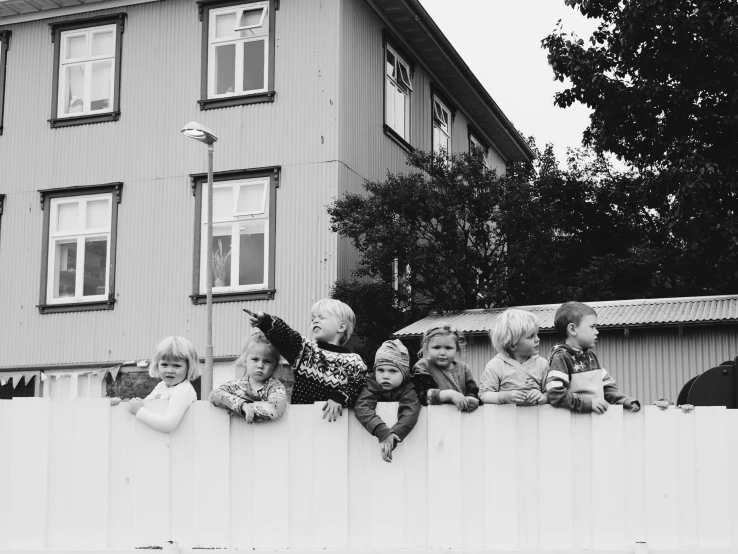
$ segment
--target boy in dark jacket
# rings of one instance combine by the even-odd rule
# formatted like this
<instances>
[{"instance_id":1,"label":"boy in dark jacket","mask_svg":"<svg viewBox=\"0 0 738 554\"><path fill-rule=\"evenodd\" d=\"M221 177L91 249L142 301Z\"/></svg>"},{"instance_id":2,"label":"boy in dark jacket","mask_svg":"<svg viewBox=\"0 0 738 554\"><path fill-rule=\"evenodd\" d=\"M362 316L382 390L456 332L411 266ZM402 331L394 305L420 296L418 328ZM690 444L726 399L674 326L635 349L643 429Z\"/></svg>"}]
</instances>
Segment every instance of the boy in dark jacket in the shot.
<instances>
[{"instance_id":1,"label":"boy in dark jacket","mask_svg":"<svg viewBox=\"0 0 738 554\"><path fill-rule=\"evenodd\" d=\"M392 452L398 443L402 441L414 427L419 416L420 404L410 374L408 351L400 340L384 341L376 353L374 367L374 377L369 377L354 406L354 411L357 418L366 429L379 440L382 458L387 462L392 462ZM376 413L377 402L398 402L398 421L391 429Z\"/></svg>"}]
</instances>

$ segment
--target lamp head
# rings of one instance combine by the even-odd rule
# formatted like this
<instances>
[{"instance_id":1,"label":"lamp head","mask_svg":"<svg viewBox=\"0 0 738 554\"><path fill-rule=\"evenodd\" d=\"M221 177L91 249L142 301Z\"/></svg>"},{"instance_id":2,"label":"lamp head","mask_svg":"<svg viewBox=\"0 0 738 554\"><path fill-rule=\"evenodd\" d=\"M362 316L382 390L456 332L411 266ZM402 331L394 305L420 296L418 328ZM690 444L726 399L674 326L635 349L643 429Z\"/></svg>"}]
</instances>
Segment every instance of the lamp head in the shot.
<instances>
[{"instance_id":1,"label":"lamp head","mask_svg":"<svg viewBox=\"0 0 738 554\"><path fill-rule=\"evenodd\" d=\"M181 131L184 135L209 145L211 145L218 140L218 139L209 128L199 123L193 121L184 126Z\"/></svg>"}]
</instances>

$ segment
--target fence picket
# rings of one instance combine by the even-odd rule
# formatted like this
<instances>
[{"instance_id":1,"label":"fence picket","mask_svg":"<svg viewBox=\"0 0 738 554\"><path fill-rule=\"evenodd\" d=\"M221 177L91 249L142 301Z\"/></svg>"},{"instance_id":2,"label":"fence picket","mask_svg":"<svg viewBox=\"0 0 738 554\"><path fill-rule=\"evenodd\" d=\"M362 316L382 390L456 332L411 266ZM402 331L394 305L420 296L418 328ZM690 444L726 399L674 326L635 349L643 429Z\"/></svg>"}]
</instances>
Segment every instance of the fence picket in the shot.
<instances>
[{"instance_id":1,"label":"fence picket","mask_svg":"<svg viewBox=\"0 0 738 554\"><path fill-rule=\"evenodd\" d=\"M11 445L10 440L9 411L10 400L0 400L0 445L4 445L0 450L0 490L8 491L11 477L9 470L9 461ZM8 521L11 508L9 494L0 494L0 548L4 548L7 546L8 528Z\"/></svg>"},{"instance_id":2,"label":"fence picket","mask_svg":"<svg viewBox=\"0 0 738 554\"><path fill-rule=\"evenodd\" d=\"M482 407L484 416L484 453L485 467L484 474L480 477L483 481L485 525L484 548L513 550L518 547L518 481L517 477L518 457L518 445L517 408L513 405L487 405Z\"/></svg>"},{"instance_id":3,"label":"fence picket","mask_svg":"<svg viewBox=\"0 0 738 554\"><path fill-rule=\"evenodd\" d=\"M226 411L216 407L206 401L199 401L192 404L188 410L195 419L195 437L194 476L207 476L207 479L193 478L192 485L194 489L195 509L194 517L198 524L195 529L194 541L197 547L210 548L226 548L229 542L231 494L230 485L230 417Z\"/></svg>"},{"instance_id":4,"label":"fence picket","mask_svg":"<svg viewBox=\"0 0 738 554\"><path fill-rule=\"evenodd\" d=\"M319 489L314 487L313 475L315 443L314 424L323 422L314 420L313 405L290 405L285 416L289 424L290 434L290 472L289 476L290 488L289 506L290 536L290 549L301 549L308 550L313 547L313 497L325 494ZM317 447L324 448L324 444Z\"/></svg>"},{"instance_id":5,"label":"fence picket","mask_svg":"<svg viewBox=\"0 0 738 554\"><path fill-rule=\"evenodd\" d=\"M520 438L517 442L518 454L517 476L518 484L518 548L525 549L537 549L539 545L539 509L538 502L539 498L538 451L538 410L534 407L515 407L518 412L517 421L517 431Z\"/></svg>"},{"instance_id":6,"label":"fence picket","mask_svg":"<svg viewBox=\"0 0 738 554\"><path fill-rule=\"evenodd\" d=\"M624 490L627 505L626 516L626 543L631 546L638 542L645 542L647 538L646 533L645 508L645 483L643 457L644 453L644 428L645 414L643 408L639 413L631 414L627 418L623 418Z\"/></svg>"},{"instance_id":7,"label":"fence picket","mask_svg":"<svg viewBox=\"0 0 738 554\"><path fill-rule=\"evenodd\" d=\"M315 402L313 406L312 417L314 424L313 429L316 447L313 451L313 485L315 493L312 499L313 523L313 548L344 549L348 546L348 518L347 514L348 476L348 419L354 415L348 410L343 410L343 415L339 416L337 421L330 422L323 418L323 402Z\"/></svg>"},{"instance_id":8,"label":"fence picket","mask_svg":"<svg viewBox=\"0 0 738 554\"><path fill-rule=\"evenodd\" d=\"M170 466L171 483L170 487L171 509L169 519L171 532L170 537L175 537L181 548L191 548L196 545L194 533L195 525L195 502L193 481L199 478L195 471L195 450L198 446L195 441L195 423L197 419L190 406L177 428L171 435Z\"/></svg>"},{"instance_id":9,"label":"fence picket","mask_svg":"<svg viewBox=\"0 0 738 554\"><path fill-rule=\"evenodd\" d=\"M284 531L289 528L289 511L284 507L289 498L289 465L290 459L289 422L282 418L278 420L253 425L253 471L250 476L253 480L253 498L243 497L242 501L252 500L253 504L254 549L273 549L284 550L289 547L289 534ZM344 418L351 414L345 413ZM244 477L249 478L248 473Z\"/></svg>"},{"instance_id":10,"label":"fence picket","mask_svg":"<svg viewBox=\"0 0 738 554\"><path fill-rule=\"evenodd\" d=\"M10 430L8 448L10 452L9 461L10 482L7 490L10 506L8 521L8 547L12 549L35 548L44 548L46 544L48 521L48 483L49 441L41 438L49 437L51 403L49 399L26 398L14 398L6 408Z\"/></svg>"},{"instance_id":11,"label":"fence picket","mask_svg":"<svg viewBox=\"0 0 738 554\"><path fill-rule=\"evenodd\" d=\"M462 526L461 522L463 481L461 473L461 437L460 428L462 415L454 405L434 405L428 407L428 485L430 489L428 503L429 548L461 548L461 538Z\"/></svg>"},{"instance_id":12,"label":"fence picket","mask_svg":"<svg viewBox=\"0 0 738 554\"><path fill-rule=\"evenodd\" d=\"M372 481L371 467L373 457L379 455L379 447L377 438L367 432L357 419L352 411L349 417L348 426L348 461L350 476L348 483L348 528L349 550L369 550L372 532L370 528L371 516L374 509L371 491L377 487L378 483Z\"/></svg>"},{"instance_id":13,"label":"fence picket","mask_svg":"<svg viewBox=\"0 0 738 554\"><path fill-rule=\"evenodd\" d=\"M572 530L572 545L575 550L592 550L592 527L593 523L592 514L592 481L593 477L591 444L592 440L592 418L599 416L595 414L572 414L571 424L572 436L571 464L572 494L572 517L575 524Z\"/></svg>"},{"instance_id":14,"label":"fence picket","mask_svg":"<svg viewBox=\"0 0 738 554\"><path fill-rule=\"evenodd\" d=\"M571 443L571 412L549 406L538 407L539 476L539 528L540 548L545 549L570 549L572 545L572 493L573 487Z\"/></svg>"},{"instance_id":15,"label":"fence picket","mask_svg":"<svg viewBox=\"0 0 738 554\"><path fill-rule=\"evenodd\" d=\"M645 406L645 444L644 453L645 473L648 477L645 482L645 498L647 529L647 540L649 547L660 548L677 548L679 543L678 514L677 461L675 410L670 410L663 412L654 406Z\"/></svg>"},{"instance_id":16,"label":"fence picket","mask_svg":"<svg viewBox=\"0 0 738 554\"><path fill-rule=\"evenodd\" d=\"M407 524L405 529L406 545L407 549L424 550L428 548L428 499L429 495L428 476L428 409L421 409L417 423L414 429L404 441L404 451L405 465L404 472L406 508L406 520Z\"/></svg>"},{"instance_id":17,"label":"fence picket","mask_svg":"<svg viewBox=\"0 0 738 554\"><path fill-rule=\"evenodd\" d=\"M71 500L73 465L73 451L70 447L73 443L75 403L71 402L50 402L49 454L49 477L47 547L54 548L69 548L72 542L73 528L72 523Z\"/></svg>"},{"instance_id":18,"label":"fence picket","mask_svg":"<svg viewBox=\"0 0 738 554\"><path fill-rule=\"evenodd\" d=\"M593 505L598 508L592 512L593 548L600 550L626 548L625 532L626 526L625 516L627 509L626 499L624 494L623 409L621 405L611 405L605 414L592 416L592 440L591 444L592 462L592 485Z\"/></svg>"},{"instance_id":19,"label":"fence picket","mask_svg":"<svg viewBox=\"0 0 738 554\"><path fill-rule=\"evenodd\" d=\"M697 455L695 451L696 441L696 431L694 413L683 414L680 410L676 410L674 415L676 430L677 450L679 454L677 460L677 476L679 500L678 505L678 514L679 544L681 548L697 548L699 543L698 536L697 497L697 477L695 473L697 469ZM668 410L675 410L671 405Z\"/></svg>"},{"instance_id":20,"label":"fence picket","mask_svg":"<svg viewBox=\"0 0 738 554\"><path fill-rule=\"evenodd\" d=\"M698 466L696 471L697 481L698 510L697 517L699 533L699 547L704 548L724 548L730 546L730 504L728 495L729 467L727 463L726 424L727 416L725 407L703 407L695 414L696 424L696 449Z\"/></svg>"},{"instance_id":21,"label":"fence picket","mask_svg":"<svg viewBox=\"0 0 738 554\"><path fill-rule=\"evenodd\" d=\"M70 530L72 548L107 548L108 530L109 487L105 486L109 481L110 459L110 400L106 398L90 398L74 400L71 488L71 520Z\"/></svg>"},{"instance_id":22,"label":"fence picket","mask_svg":"<svg viewBox=\"0 0 738 554\"><path fill-rule=\"evenodd\" d=\"M109 531L109 548L134 548L136 540L133 524L133 477L134 461L133 456L134 436L136 421L135 417L126 409L126 404L111 408L110 419L110 467L109 478L110 500L108 527Z\"/></svg>"},{"instance_id":23,"label":"fence picket","mask_svg":"<svg viewBox=\"0 0 738 554\"><path fill-rule=\"evenodd\" d=\"M461 518L462 530L462 539L461 546L467 550L478 550L482 548L484 543L484 497L476 492L477 488L475 483L482 474L485 468L483 435L484 421L483 406L471 413L462 413L461 426L461 444L462 506Z\"/></svg>"}]
</instances>

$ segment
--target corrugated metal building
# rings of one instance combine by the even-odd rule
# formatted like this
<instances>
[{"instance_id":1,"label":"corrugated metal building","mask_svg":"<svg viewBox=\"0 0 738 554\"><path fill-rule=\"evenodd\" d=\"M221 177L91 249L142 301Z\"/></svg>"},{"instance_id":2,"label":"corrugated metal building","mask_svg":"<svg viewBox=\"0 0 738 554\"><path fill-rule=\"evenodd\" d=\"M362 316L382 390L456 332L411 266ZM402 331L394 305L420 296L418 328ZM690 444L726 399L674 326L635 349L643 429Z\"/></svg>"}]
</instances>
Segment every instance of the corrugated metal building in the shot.
<instances>
[{"instance_id":1,"label":"corrugated metal building","mask_svg":"<svg viewBox=\"0 0 738 554\"><path fill-rule=\"evenodd\" d=\"M621 390L648 403L660 398L668 398L675 402L681 388L690 379L706 370L738 356L738 295L721 296L632 300L597 302L586 302L598 313L598 328L600 333L596 348L598 358L604 367L612 374ZM417 347L424 331L440 321L447 321L466 335L468 344L463 358L471 367L478 380L486 364L496 353L487 334L492 322L505 308L485 310L468 310L442 315L432 315L397 331L395 336ZM554 314L560 304L517 306L534 313L541 319L539 353L545 357L559 340L553 325Z\"/></svg>"},{"instance_id":2,"label":"corrugated metal building","mask_svg":"<svg viewBox=\"0 0 738 554\"><path fill-rule=\"evenodd\" d=\"M236 356L250 328L241 307L275 313L306 333L310 306L355 267L357 256L349 244L330 232L325 206L348 191L360 191L365 179L383 179L387 171L404 171L409 148L432 149L440 140L452 152L468 151L471 141L484 146L488 165L503 172L508 162L532 158L530 149L416 0L102 0L80 4L75 0L0 0L0 123L0 375L88 370L150 357L157 342L168 334L188 336L202 353L205 339L204 275L201 205L207 161L206 148L178 133L186 122L196 120L217 134L214 162L217 192L232 196L217 195L214 249L223 241L227 276L214 289L214 346L216 361Z\"/></svg>"}]
</instances>

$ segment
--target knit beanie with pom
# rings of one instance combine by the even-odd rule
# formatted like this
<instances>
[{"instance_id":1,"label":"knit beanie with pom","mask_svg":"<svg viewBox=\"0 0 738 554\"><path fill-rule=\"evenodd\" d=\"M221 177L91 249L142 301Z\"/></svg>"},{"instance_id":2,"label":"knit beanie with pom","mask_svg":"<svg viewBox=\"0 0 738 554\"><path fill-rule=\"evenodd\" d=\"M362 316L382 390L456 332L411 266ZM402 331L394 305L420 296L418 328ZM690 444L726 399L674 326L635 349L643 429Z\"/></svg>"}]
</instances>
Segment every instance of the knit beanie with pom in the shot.
<instances>
[{"instance_id":1,"label":"knit beanie with pom","mask_svg":"<svg viewBox=\"0 0 738 554\"><path fill-rule=\"evenodd\" d=\"M374 369L382 365L389 365L397 368L406 380L410 377L410 369L409 365L410 359L408 351L401 341L396 339L385 341L378 349L375 356Z\"/></svg>"}]
</instances>

